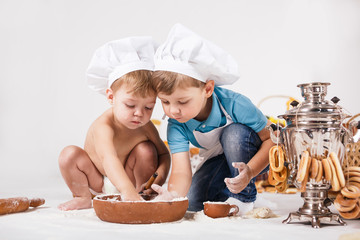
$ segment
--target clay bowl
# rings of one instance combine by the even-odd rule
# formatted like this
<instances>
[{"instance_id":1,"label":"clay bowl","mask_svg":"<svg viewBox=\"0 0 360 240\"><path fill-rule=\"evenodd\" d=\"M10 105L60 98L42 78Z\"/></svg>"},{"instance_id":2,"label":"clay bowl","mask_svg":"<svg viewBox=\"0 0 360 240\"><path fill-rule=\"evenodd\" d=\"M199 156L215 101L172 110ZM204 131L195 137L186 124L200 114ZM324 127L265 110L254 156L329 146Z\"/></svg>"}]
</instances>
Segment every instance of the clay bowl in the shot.
<instances>
[{"instance_id":1,"label":"clay bowl","mask_svg":"<svg viewBox=\"0 0 360 240\"><path fill-rule=\"evenodd\" d=\"M113 195L102 195L96 196L93 200L93 206L97 215L101 220L114 223L135 224L139 224L160 223L176 221L182 219L184 216L188 207L188 199L184 198L179 199L175 199L171 201L138 201L134 202L130 201L121 201L121 197L118 193Z\"/></svg>"},{"instance_id":2,"label":"clay bowl","mask_svg":"<svg viewBox=\"0 0 360 240\"><path fill-rule=\"evenodd\" d=\"M223 202L204 202L204 214L212 218L219 218L224 217L235 216L239 211L239 209L237 205L230 205L229 203Z\"/></svg>"}]
</instances>

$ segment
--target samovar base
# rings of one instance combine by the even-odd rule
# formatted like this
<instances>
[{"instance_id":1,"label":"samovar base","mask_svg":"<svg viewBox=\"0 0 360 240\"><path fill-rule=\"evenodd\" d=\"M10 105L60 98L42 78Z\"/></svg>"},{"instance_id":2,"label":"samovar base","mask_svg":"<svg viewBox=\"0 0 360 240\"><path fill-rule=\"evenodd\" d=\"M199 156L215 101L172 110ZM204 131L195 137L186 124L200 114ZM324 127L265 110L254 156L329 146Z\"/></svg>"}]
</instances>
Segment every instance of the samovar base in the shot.
<instances>
[{"instance_id":1,"label":"samovar base","mask_svg":"<svg viewBox=\"0 0 360 240\"><path fill-rule=\"evenodd\" d=\"M329 184L315 184L307 183L306 191L301 193L301 197L303 198L304 202L303 206L299 210L295 212L291 212L288 217L282 222L286 224L296 219L302 221L310 221L313 228L320 228L320 221L331 223L329 222L336 222L342 225L347 225L342 219L339 214L332 213L328 207L332 203L328 198L328 194Z\"/></svg>"},{"instance_id":2,"label":"samovar base","mask_svg":"<svg viewBox=\"0 0 360 240\"><path fill-rule=\"evenodd\" d=\"M291 222L292 220L309 221L311 222L313 228L320 228L320 222L322 221L329 222L336 222L340 224L341 225L346 225L346 224L338 214L331 213L324 215L312 215L300 213L299 211L295 212L291 212L289 215L282 223L287 224Z\"/></svg>"}]
</instances>

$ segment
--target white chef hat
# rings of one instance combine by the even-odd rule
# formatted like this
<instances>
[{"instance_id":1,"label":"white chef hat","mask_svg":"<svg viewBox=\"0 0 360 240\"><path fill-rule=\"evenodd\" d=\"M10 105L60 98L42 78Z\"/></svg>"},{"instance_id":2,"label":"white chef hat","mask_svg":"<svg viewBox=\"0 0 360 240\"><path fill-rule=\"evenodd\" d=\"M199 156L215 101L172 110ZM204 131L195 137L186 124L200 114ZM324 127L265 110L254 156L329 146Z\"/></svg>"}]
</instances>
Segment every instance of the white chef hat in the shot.
<instances>
[{"instance_id":1,"label":"white chef hat","mask_svg":"<svg viewBox=\"0 0 360 240\"><path fill-rule=\"evenodd\" d=\"M238 66L235 59L221 48L198 35L180 24L176 24L171 29L166 41L158 47L154 58L155 70L168 71L179 73L192 77L203 82L213 79L216 85L224 85L233 83L239 79Z\"/></svg>"},{"instance_id":2,"label":"white chef hat","mask_svg":"<svg viewBox=\"0 0 360 240\"><path fill-rule=\"evenodd\" d=\"M138 70L154 70L154 54L156 49L156 45L152 37L144 36L138 37L130 37L109 42L97 49L94 54L86 72L88 86L93 90L100 93L105 94L105 90L111 86L114 81L130 72Z\"/></svg>"}]
</instances>

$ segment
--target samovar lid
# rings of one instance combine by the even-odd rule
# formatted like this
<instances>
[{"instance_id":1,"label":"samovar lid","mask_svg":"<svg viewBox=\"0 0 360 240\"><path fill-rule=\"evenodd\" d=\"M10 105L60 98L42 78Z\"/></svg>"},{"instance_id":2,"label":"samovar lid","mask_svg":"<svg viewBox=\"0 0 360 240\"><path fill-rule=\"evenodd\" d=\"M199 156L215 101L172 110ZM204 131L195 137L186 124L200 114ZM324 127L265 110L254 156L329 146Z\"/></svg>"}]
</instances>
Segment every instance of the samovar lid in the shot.
<instances>
[{"instance_id":1,"label":"samovar lid","mask_svg":"<svg viewBox=\"0 0 360 240\"><path fill-rule=\"evenodd\" d=\"M304 97L304 101L302 103L294 102L292 104L293 108L289 109L285 114L278 116L288 120L295 118L301 118L303 121L307 118L312 119L312 121L317 118L329 118L333 120L339 120L343 118L342 108L336 104L340 100L336 97L332 98L331 101L325 100L325 97L327 93L327 87L331 84L327 82L314 82L312 83L308 83L296 85L300 88L302 97Z\"/></svg>"}]
</instances>

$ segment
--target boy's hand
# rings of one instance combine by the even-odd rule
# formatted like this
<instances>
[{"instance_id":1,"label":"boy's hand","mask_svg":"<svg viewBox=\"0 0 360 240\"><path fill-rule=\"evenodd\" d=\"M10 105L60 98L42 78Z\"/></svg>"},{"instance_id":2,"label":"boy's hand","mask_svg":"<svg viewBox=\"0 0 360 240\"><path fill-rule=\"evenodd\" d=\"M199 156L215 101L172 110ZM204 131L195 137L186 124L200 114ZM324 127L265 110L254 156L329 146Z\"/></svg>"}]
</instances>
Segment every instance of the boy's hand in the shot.
<instances>
[{"instance_id":1,"label":"boy's hand","mask_svg":"<svg viewBox=\"0 0 360 240\"><path fill-rule=\"evenodd\" d=\"M140 189L140 193L147 195L149 195L153 193L154 191L153 189L149 188L150 189L145 189L145 186L148 184L146 183L145 183L141 185Z\"/></svg>"},{"instance_id":2,"label":"boy's hand","mask_svg":"<svg viewBox=\"0 0 360 240\"><path fill-rule=\"evenodd\" d=\"M173 199L176 198L176 194L169 192L167 189L156 184L152 184L151 187L152 189L158 193L158 196L153 200L163 200L168 201Z\"/></svg>"},{"instance_id":3,"label":"boy's hand","mask_svg":"<svg viewBox=\"0 0 360 240\"><path fill-rule=\"evenodd\" d=\"M235 194L239 193L247 186L250 181L252 177L252 172L249 166L246 164L242 162L235 162L231 165L239 170L239 175L233 178L225 178L224 183L225 181L226 185L230 192L235 193Z\"/></svg>"}]
</instances>

